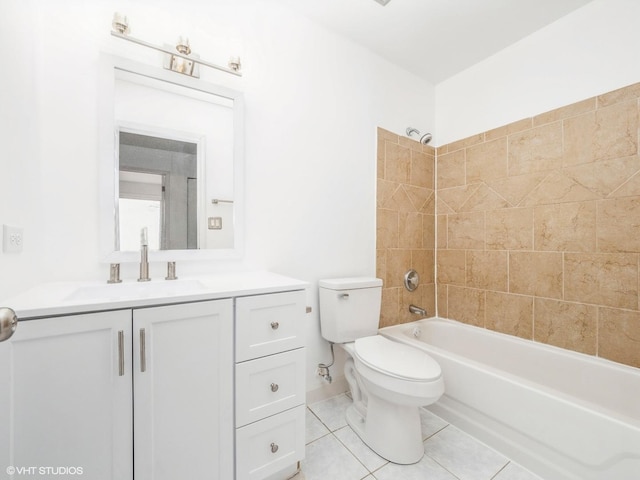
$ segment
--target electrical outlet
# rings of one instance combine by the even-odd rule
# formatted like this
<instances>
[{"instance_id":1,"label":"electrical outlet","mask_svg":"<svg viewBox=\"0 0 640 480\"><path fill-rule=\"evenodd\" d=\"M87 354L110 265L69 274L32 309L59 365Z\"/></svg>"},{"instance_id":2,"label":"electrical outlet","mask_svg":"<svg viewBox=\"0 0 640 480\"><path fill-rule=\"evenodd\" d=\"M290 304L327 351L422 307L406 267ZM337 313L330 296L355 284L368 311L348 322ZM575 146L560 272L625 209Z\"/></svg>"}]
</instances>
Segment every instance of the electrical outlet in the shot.
<instances>
[{"instance_id":1,"label":"electrical outlet","mask_svg":"<svg viewBox=\"0 0 640 480\"><path fill-rule=\"evenodd\" d=\"M3 253L21 253L23 246L23 228L6 225L3 225Z\"/></svg>"}]
</instances>

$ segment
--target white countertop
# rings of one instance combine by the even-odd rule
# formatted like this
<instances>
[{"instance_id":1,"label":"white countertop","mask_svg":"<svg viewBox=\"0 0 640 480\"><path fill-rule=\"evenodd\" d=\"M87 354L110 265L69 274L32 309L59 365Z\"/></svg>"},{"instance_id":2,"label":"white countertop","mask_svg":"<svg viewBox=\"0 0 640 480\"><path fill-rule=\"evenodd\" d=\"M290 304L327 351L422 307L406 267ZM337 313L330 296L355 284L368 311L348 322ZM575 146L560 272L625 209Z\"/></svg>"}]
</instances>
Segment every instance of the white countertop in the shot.
<instances>
[{"instance_id":1,"label":"white countertop","mask_svg":"<svg viewBox=\"0 0 640 480\"><path fill-rule=\"evenodd\" d=\"M62 282L42 284L12 298L0 300L0 304L13 309L20 320L50 316L71 314L92 311L99 311L226 298L304 289L309 285L300 280L264 271L255 272L231 272L202 276L191 276L169 281L161 279L144 282L133 280L125 280L118 284L108 284L104 282Z\"/></svg>"}]
</instances>

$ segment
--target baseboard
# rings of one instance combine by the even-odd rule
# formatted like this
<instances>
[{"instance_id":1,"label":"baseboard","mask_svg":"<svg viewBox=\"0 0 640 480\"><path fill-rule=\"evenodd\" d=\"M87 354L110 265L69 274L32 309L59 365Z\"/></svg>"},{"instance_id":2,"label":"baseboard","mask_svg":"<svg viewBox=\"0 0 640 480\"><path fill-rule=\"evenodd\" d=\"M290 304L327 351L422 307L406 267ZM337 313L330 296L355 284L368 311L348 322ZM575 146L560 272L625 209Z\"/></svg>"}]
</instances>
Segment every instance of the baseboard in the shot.
<instances>
[{"instance_id":1,"label":"baseboard","mask_svg":"<svg viewBox=\"0 0 640 480\"><path fill-rule=\"evenodd\" d=\"M320 401L325 400L334 396L347 392L349 388L348 384L344 375L341 375L333 379L332 383L328 383L318 388L306 392L306 401L308 405Z\"/></svg>"}]
</instances>

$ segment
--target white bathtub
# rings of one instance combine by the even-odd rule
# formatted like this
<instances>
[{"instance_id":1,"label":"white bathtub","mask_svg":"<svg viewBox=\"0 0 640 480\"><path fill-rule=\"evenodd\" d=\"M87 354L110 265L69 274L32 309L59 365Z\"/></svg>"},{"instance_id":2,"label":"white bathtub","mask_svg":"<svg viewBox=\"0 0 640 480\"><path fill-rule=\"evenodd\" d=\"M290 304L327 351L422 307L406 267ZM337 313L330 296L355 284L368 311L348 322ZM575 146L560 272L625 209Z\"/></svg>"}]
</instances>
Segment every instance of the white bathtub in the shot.
<instances>
[{"instance_id":1,"label":"white bathtub","mask_svg":"<svg viewBox=\"0 0 640 480\"><path fill-rule=\"evenodd\" d=\"M413 345L428 352L442 367L445 383L445 394L430 410L526 467L546 480L640 480L640 370L598 358L502 334L450 320L434 318L380 329L380 333L394 340Z\"/></svg>"}]
</instances>

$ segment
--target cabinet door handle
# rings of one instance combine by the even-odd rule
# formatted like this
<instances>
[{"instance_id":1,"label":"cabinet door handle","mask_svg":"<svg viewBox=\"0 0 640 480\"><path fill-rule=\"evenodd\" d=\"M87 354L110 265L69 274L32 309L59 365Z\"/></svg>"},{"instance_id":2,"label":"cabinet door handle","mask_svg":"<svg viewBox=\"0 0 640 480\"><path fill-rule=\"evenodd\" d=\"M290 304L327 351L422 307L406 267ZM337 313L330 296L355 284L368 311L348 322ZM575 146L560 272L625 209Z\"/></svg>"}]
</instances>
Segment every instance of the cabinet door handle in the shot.
<instances>
[{"instance_id":1,"label":"cabinet door handle","mask_svg":"<svg viewBox=\"0 0 640 480\"><path fill-rule=\"evenodd\" d=\"M275 321L270 323L271 327L273 330L277 330L279 327L279 322Z\"/></svg>"},{"instance_id":2,"label":"cabinet door handle","mask_svg":"<svg viewBox=\"0 0 640 480\"><path fill-rule=\"evenodd\" d=\"M279 388L279 385L275 383L271 383L270 387L272 392L277 392Z\"/></svg>"},{"instance_id":3,"label":"cabinet door handle","mask_svg":"<svg viewBox=\"0 0 640 480\"><path fill-rule=\"evenodd\" d=\"M279 447L276 443L272 443L270 444L271 452L275 454L278 451Z\"/></svg>"},{"instance_id":4,"label":"cabinet door handle","mask_svg":"<svg viewBox=\"0 0 640 480\"><path fill-rule=\"evenodd\" d=\"M146 370L146 336L145 329L141 327L140 332L140 371L144 373Z\"/></svg>"},{"instance_id":5,"label":"cabinet door handle","mask_svg":"<svg viewBox=\"0 0 640 480\"><path fill-rule=\"evenodd\" d=\"M125 363L124 354L124 331L119 329L118 334L118 362L119 376L124 376Z\"/></svg>"}]
</instances>

